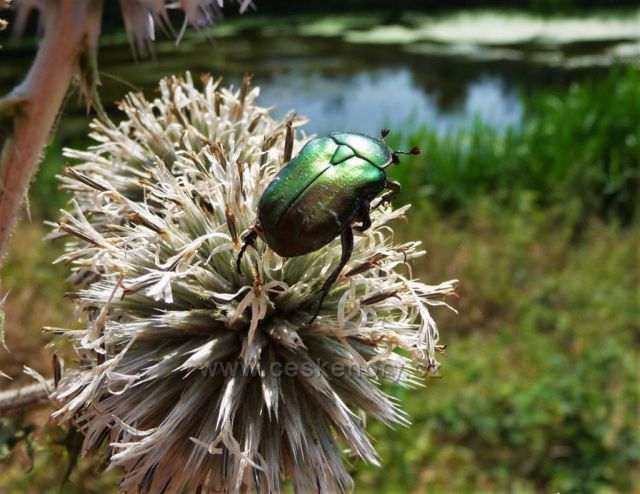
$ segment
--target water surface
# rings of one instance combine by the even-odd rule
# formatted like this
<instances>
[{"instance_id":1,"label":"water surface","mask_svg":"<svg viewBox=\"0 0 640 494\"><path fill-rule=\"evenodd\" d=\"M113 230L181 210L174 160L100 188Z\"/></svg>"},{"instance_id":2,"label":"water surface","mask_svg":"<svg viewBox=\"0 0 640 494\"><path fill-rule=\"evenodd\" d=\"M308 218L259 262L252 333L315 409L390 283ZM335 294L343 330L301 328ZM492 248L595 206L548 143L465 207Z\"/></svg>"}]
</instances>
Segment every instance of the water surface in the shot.
<instances>
[{"instance_id":1,"label":"water surface","mask_svg":"<svg viewBox=\"0 0 640 494\"><path fill-rule=\"evenodd\" d=\"M562 88L577 80L605 75L612 63L634 63L640 43L640 30L634 31L633 26L640 18L635 11L627 16L609 17L605 16L546 20L521 14L467 13L441 16L409 15L390 21L375 16L334 18L327 17L271 20L246 16L213 29L215 39L193 36L176 48L171 42L157 42L155 59L134 63L128 43L120 36L105 37L100 56L102 79L101 97L109 112L115 113L114 103L133 87L151 94L160 77L189 70L195 75L204 72L225 76L227 83L239 84L244 73L254 73L254 82L262 88L260 104L275 107L275 115L282 116L292 109L309 117L308 132L319 133L341 130L377 133L382 126L397 129L425 122L445 132L466 125L472 118L479 117L499 128L520 124L522 116L520 95L542 88ZM8 45L0 53L0 92L6 92L23 76L33 57L33 48ZM87 117L80 99L73 96L67 104L58 135L62 141L75 140L86 133Z\"/></svg>"}]
</instances>

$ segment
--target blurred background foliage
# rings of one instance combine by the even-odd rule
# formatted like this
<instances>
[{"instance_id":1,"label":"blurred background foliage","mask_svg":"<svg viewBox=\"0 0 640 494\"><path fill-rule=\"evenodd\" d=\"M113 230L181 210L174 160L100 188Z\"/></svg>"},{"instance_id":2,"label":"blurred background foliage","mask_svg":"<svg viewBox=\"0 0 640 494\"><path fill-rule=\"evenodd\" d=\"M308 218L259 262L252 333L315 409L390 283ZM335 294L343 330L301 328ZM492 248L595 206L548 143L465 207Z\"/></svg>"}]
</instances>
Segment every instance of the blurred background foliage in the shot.
<instances>
[{"instance_id":1,"label":"blurred background foliage","mask_svg":"<svg viewBox=\"0 0 640 494\"><path fill-rule=\"evenodd\" d=\"M212 71L237 84L244 70L254 72L263 91L262 104L276 104L281 115L291 107L311 116L309 131L359 130L371 133L386 124L393 128L389 140L394 146L422 145L423 155L394 168L392 173L404 186L397 204L413 203L407 223L396 226L402 238L423 240L429 255L415 266L415 274L427 281L460 278L458 315L435 310L447 352L441 374L417 390L388 389L405 403L414 425L390 431L376 422L369 425L385 466L379 468L353 463L357 492L399 492L630 493L640 485L640 459L638 363L640 307L639 287L640 71L636 56L623 60L607 57L640 42L612 32L608 39L582 39L550 46L548 42L520 41L482 45L475 52L451 43L350 42L341 30L362 31L409 16L404 9L442 10L443 2L410 0L394 3L394 12L337 19L328 31L273 33L288 23L280 14L345 9L345 2L258 2L261 18L233 18L221 25L213 44L199 36L188 37L179 48L157 43L156 60L132 65L130 52L114 20L102 51L103 100L110 104L134 86L150 93L159 76L188 69ZM50 263L62 252L60 244L40 241L48 230L41 221L55 219L68 199L57 188L55 177L65 165L62 146L87 146L86 113L72 97L30 195L30 214L16 232L2 272L3 291L10 294L6 306L7 352L0 353L0 368L22 383L21 366L25 363L50 376L50 353L40 327L69 325L73 307L64 299L66 267ZM46 424L46 411L0 423L0 492L57 492L68 462L74 463L74 441L61 430ZM446 8L507 7L558 15L571 11L598 17L637 18L638 10L590 14L587 8L611 7L612 1L524 0L513 2L447 1ZM115 492L116 474L96 475L98 464L80 459L62 493ZM14 64L0 64L0 89L7 90L27 67L34 49L28 40L7 47ZM350 10L385 8L389 2L346 1ZM616 1L617 9L637 5L634 1ZM387 99L397 111L382 110ZM316 22L326 28L326 16Z\"/></svg>"},{"instance_id":2,"label":"blurred background foliage","mask_svg":"<svg viewBox=\"0 0 640 494\"><path fill-rule=\"evenodd\" d=\"M408 167L396 167L395 174L405 186L406 199L415 202L417 198L428 198L442 210L450 212L467 208L481 197L492 195L495 201L512 208L525 201L536 207L552 207L559 203L576 229L592 216L629 226L638 212L638 157L640 153L640 112L633 110L640 108L640 72L636 69L615 68L600 81L587 80L560 92L536 92L523 102L522 125L517 128L498 129L480 119L473 119L469 125L444 135L427 126L415 127L404 135L400 146L407 146L409 142L420 142L428 151L426 168L418 175Z\"/></svg>"}]
</instances>

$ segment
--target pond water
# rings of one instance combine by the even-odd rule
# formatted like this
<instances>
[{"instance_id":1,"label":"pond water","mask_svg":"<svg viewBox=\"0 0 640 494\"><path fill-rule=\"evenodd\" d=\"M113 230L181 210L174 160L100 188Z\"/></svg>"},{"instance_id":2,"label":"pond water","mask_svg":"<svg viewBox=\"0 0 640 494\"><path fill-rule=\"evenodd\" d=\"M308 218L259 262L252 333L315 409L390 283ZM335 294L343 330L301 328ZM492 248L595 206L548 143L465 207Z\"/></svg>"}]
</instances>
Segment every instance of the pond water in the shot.
<instances>
[{"instance_id":1,"label":"pond water","mask_svg":"<svg viewBox=\"0 0 640 494\"><path fill-rule=\"evenodd\" d=\"M522 116L520 95L541 88L559 88L586 77L605 75L612 64L637 62L640 45L640 29L633 30L638 13L615 18L555 19L552 24L535 18L478 14L463 14L435 19L416 16L389 21L371 17L345 18L331 22L324 18L306 18L275 22L262 18L245 18L213 28L214 38L193 37L185 39L178 47L167 41L155 44L155 59L134 63L129 45L119 36L105 37L100 56L102 82L101 97L110 112L116 112L113 103L134 87L150 94L161 76L191 70L195 75L205 72L223 76L228 83L238 84L245 72L254 73L254 83L262 88L260 104L275 107L275 114L280 117L292 109L310 118L307 132L324 133L338 129L376 134L382 126L396 129L404 125L429 124L443 131L457 129L478 116L499 128L520 124ZM8 45L0 53L0 92L8 91L26 71L33 56L33 48ZM86 134L86 113L79 98L70 98L57 136L65 142Z\"/></svg>"}]
</instances>

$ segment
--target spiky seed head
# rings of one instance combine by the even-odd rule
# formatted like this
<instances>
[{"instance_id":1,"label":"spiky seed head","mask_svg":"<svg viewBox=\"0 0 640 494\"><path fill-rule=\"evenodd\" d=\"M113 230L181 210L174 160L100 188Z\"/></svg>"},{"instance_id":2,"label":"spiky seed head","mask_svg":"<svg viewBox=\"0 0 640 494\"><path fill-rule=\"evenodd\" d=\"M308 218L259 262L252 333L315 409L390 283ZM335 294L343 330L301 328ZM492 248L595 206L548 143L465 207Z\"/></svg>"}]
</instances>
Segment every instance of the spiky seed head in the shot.
<instances>
[{"instance_id":1,"label":"spiky seed head","mask_svg":"<svg viewBox=\"0 0 640 494\"><path fill-rule=\"evenodd\" d=\"M357 236L351 261L326 298L314 325L305 324L315 309L322 282L341 259L339 239L310 255L281 259L261 241L244 258L239 275L234 267L242 233L252 226L259 197L290 154L298 151L307 138L300 129L303 119L291 115L279 122L255 102L259 92L246 77L240 89L221 87L220 81L206 76L199 90L189 75L161 80L159 96L150 102L142 94L130 94L119 104L126 117L120 123L93 121L91 135L96 144L87 150L66 150L65 155L78 161L61 180L73 194L71 211L63 211L57 230L67 238L66 252L59 260L71 264L79 322L74 329L54 329L61 337L72 342L78 355L63 373L52 396L59 407L53 416L78 428L85 436L83 453L102 453L109 468L123 467L122 488L128 492L280 492L283 479L290 478L297 492L335 492L351 490L352 482L343 463L346 453L376 464L380 461L365 431L364 417L368 415L389 425L409 423L399 404L380 388L385 380L407 387L418 383L417 366L435 371L438 334L428 306L444 304L443 298L454 291L454 280L431 287L411 277L411 261L424 254L417 242L395 243L390 223L406 214L408 207L376 209L370 230Z\"/></svg>"}]
</instances>

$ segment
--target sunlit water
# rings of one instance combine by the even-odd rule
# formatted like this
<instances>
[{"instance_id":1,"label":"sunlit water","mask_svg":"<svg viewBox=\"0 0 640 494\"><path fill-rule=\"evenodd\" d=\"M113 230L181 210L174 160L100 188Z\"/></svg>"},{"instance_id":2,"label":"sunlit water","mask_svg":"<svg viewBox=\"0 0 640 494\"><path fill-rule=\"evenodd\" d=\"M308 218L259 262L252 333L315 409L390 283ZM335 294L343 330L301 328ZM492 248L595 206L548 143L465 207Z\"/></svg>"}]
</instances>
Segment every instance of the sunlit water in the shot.
<instances>
[{"instance_id":1,"label":"sunlit water","mask_svg":"<svg viewBox=\"0 0 640 494\"><path fill-rule=\"evenodd\" d=\"M320 133L335 129L355 130L372 134L379 132L381 126L396 129L408 123L427 123L443 131L464 125L473 114L501 128L511 124L520 123L521 107L517 92L506 88L499 77L481 76L468 84L465 93L453 107L446 110L441 109L434 95L426 92L412 81L412 75L409 69L378 69L351 77L334 79L317 75L304 79L291 74L281 76L276 84L263 86L262 94L265 101L278 101L280 106L275 113L281 115L289 109L298 109L310 118L310 127Z\"/></svg>"},{"instance_id":2,"label":"sunlit water","mask_svg":"<svg viewBox=\"0 0 640 494\"><path fill-rule=\"evenodd\" d=\"M317 75L306 78L298 77L295 73L280 76L276 84L263 85L262 93L264 101L279 102L275 113L282 115L289 109L296 109L310 118L310 129L321 133L336 129L359 131L376 135L382 126L392 129L397 129L408 123L427 123L443 131L454 129L469 122L471 116L477 116L501 128L511 124L518 124L521 119L521 106L517 91L505 87L500 77L479 75L477 79L468 83L464 93L452 108L440 109L435 93L427 92L413 82L411 69L405 67L397 69L375 69L362 74L341 78L333 78Z\"/></svg>"}]
</instances>

